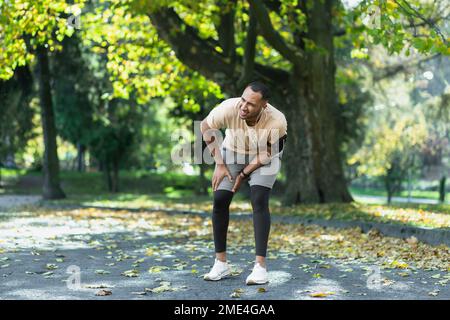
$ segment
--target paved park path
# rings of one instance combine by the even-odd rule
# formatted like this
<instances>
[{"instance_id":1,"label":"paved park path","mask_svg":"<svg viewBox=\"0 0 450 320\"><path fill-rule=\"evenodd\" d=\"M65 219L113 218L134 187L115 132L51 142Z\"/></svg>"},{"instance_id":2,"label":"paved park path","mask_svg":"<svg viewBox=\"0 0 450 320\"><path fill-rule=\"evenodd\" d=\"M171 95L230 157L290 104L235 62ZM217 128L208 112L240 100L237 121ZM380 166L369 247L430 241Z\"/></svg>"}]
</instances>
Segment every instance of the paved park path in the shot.
<instances>
[{"instance_id":1,"label":"paved park path","mask_svg":"<svg viewBox=\"0 0 450 320\"><path fill-rule=\"evenodd\" d=\"M12 208L24 205L34 204L40 201L41 197L40 196L32 195L1 195L0 198L0 209L4 209L3 210Z\"/></svg>"},{"instance_id":2,"label":"paved park path","mask_svg":"<svg viewBox=\"0 0 450 320\"><path fill-rule=\"evenodd\" d=\"M332 259L306 253L278 253L270 255L268 261L269 283L261 286L246 286L244 282L253 265L253 246L229 246L229 259L233 267L233 276L218 282L203 281L203 276L213 264L213 247L208 228L192 229L208 223L207 219L196 218L194 225L188 224L186 234L180 234L180 229L162 221L168 217L152 213L148 215L161 223L153 224L151 219L134 219L132 225L125 210L120 218L98 212L72 210L69 214L62 211L49 215L39 211L15 210L13 206L0 206L0 299L219 299L254 299L258 300L273 299L450 299L449 273L441 270L407 269L380 269L378 264L357 259L349 260ZM28 198L24 203L36 202ZM189 218L178 217L183 222ZM90 214L90 219L85 218L85 214Z\"/></svg>"}]
</instances>

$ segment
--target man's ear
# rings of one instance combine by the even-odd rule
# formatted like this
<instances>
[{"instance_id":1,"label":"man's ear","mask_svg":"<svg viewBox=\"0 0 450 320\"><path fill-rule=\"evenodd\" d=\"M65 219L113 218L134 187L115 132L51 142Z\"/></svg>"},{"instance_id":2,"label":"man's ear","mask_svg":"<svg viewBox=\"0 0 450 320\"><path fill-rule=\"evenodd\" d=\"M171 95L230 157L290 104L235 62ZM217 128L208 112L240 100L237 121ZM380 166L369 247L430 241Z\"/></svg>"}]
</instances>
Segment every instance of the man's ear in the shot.
<instances>
[{"instance_id":1,"label":"man's ear","mask_svg":"<svg viewBox=\"0 0 450 320\"><path fill-rule=\"evenodd\" d=\"M266 108L267 106L267 101L264 101L263 104L263 108Z\"/></svg>"}]
</instances>

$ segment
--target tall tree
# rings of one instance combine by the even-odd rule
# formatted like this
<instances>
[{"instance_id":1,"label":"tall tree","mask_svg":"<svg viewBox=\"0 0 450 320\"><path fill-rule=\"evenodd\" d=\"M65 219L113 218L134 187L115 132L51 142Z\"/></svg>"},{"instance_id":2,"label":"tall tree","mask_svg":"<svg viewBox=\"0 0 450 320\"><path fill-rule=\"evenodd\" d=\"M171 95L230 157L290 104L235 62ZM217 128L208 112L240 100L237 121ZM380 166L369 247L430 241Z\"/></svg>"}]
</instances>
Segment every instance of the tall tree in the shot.
<instances>
[{"instance_id":1,"label":"tall tree","mask_svg":"<svg viewBox=\"0 0 450 320\"><path fill-rule=\"evenodd\" d=\"M70 14L79 14L81 0L70 5L61 0L55 1L42 0L30 1L20 0L16 1L0 1L1 22L0 27L0 36L2 43L0 50L0 78L7 79L13 75L16 67L28 64L37 63L37 68L41 113L45 147L44 156L44 174L43 197L47 199L63 199L65 195L60 186L59 175L59 164L57 152L56 131L53 107L51 85L51 75L49 65L49 52L61 49L59 42L73 33L74 29L68 26L66 19Z\"/></svg>"},{"instance_id":2,"label":"tall tree","mask_svg":"<svg viewBox=\"0 0 450 320\"><path fill-rule=\"evenodd\" d=\"M362 1L359 7L352 11L346 9L337 1L266 1L262 0L234 1L158 1L144 7L141 0L134 3L141 10L146 10L159 35L173 50L181 62L219 84L224 92L232 96L238 95L248 80L257 78L267 82L274 91L273 102L286 113L289 125L289 135L285 160L289 178L286 194L286 203L308 202L346 202L352 200L343 172L337 121L340 111L337 104L335 83L334 36L348 33L361 45L364 30L369 41L386 45L391 53L401 51L407 42L423 52L434 51L448 54L446 40L435 23L429 20L424 12L430 5L419 8L417 0L414 4L403 1ZM380 26L366 28L361 22L361 13L377 14L381 20ZM263 42L275 58L261 59L259 52ZM425 40L417 36L418 28L429 37ZM246 23L241 23L246 27L237 32L236 26L245 18ZM373 13L371 5L379 6L380 11ZM343 31L338 29L340 23Z\"/></svg>"},{"instance_id":3,"label":"tall tree","mask_svg":"<svg viewBox=\"0 0 450 320\"><path fill-rule=\"evenodd\" d=\"M36 53L38 64L39 93L41 112L41 116L44 138L44 155L43 168L44 174L43 195L44 199L60 199L65 198L65 194L60 186L59 169L59 161L57 153L57 136L52 98L51 85L50 86L51 78L49 67L49 62L47 49L43 46L37 48Z\"/></svg>"},{"instance_id":4,"label":"tall tree","mask_svg":"<svg viewBox=\"0 0 450 320\"><path fill-rule=\"evenodd\" d=\"M32 119L34 112L30 106L30 102L33 95L33 80L32 75L28 67L18 67L14 72L14 76L6 81L0 81L0 99L1 103L0 112L0 166L5 159L23 150L29 139L33 137L32 128ZM0 175L0 183L1 181L1 173Z\"/></svg>"},{"instance_id":5,"label":"tall tree","mask_svg":"<svg viewBox=\"0 0 450 320\"><path fill-rule=\"evenodd\" d=\"M62 42L63 49L55 53L51 61L52 68L51 68L54 80L53 91L54 102L56 117L56 124L58 132L62 138L72 143L76 146L78 151L77 160L77 171L84 171L84 156L91 137L91 133L93 129L93 107L89 98L93 92L93 87L96 81L88 67L86 59L83 54L79 36L76 34L71 37L65 38Z\"/></svg>"}]
</instances>

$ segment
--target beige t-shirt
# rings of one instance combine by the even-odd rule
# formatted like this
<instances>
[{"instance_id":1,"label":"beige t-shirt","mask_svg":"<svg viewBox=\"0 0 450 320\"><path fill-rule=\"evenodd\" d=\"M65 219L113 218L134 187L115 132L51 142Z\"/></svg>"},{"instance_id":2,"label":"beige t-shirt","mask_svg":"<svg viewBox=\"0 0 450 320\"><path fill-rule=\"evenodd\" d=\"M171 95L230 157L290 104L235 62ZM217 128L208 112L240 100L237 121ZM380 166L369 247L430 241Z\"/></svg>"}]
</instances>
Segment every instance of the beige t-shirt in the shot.
<instances>
[{"instance_id":1,"label":"beige t-shirt","mask_svg":"<svg viewBox=\"0 0 450 320\"><path fill-rule=\"evenodd\" d=\"M267 143L274 144L282 137L287 134L287 122L283 113L268 103L266 108L262 109L262 113L257 123L253 126L248 126L245 120L239 118L239 102L241 98L239 97L225 100L212 110L206 118L207 123L211 129L221 129L226 128L225 137L223 141L223 146L238 153L247 154L256 154L262 147L267 148Z\"/></svg>"}]
</instances>

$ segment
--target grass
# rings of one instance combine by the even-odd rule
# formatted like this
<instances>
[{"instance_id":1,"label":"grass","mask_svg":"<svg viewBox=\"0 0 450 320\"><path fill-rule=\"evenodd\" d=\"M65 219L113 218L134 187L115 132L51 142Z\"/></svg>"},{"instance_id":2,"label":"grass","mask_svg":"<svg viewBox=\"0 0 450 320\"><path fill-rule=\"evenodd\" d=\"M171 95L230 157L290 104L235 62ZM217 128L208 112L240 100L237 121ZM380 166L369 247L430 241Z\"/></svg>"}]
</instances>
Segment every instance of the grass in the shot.
<instances>
[{"instance_id":1,"label":"grass","mask_svg":"<svg viewBox=\"0 0 450 320\"><path fill-rule=\"evenodd\" d=\"M189 176L178 173L172 173L160 174L152 172L136 171L120 171L119 185L121 192L126 193L146 194L151 193L173 194L184 195L192 194L192 190L196 190L198 183L198 178L195 176ZM61 185L66 194L72 196L82 195L86 194L93 195L102 195L108 193L105 177L101 172L88 172L82 173L66 171L62 171L60 174ZM41 194L42 190L41 182L42 178L42 173L38 172L26 172L11 172L9 177L5 177L6 187L0 189L0 193L19 194ZM19 179L21 179L21 183L17 184Z\"/></svg>"},{"instance_id":2,"label":"grass","mask_svg":"<svg viewBox=\"0 0 450 320\"><path fill-rule=\"evenodd\" d=\"M353 195L358 196L379 196L387 198L387 191L380 189L371 189L354 187L350 187L350 191ZM411 198L416 198L431 199L438 200L439 196L438 191L415 190L411 190ZM408 191L402 191L393 195L396 197L408 197ZM446 197L448 200L450 197L450 192L447 192Z\"/></svg>"},{"instance_id":3,"label":"grass","mask_svg":"<svg viewBox=\"0 0 450 320\"><path fill-rule=\"evenodd\" d=\"M27 173L28 172L24 169L17 169L1 168L0 166L0 173L2 178L15 178L23 175Z\"/></svg>"}]
</instances>

